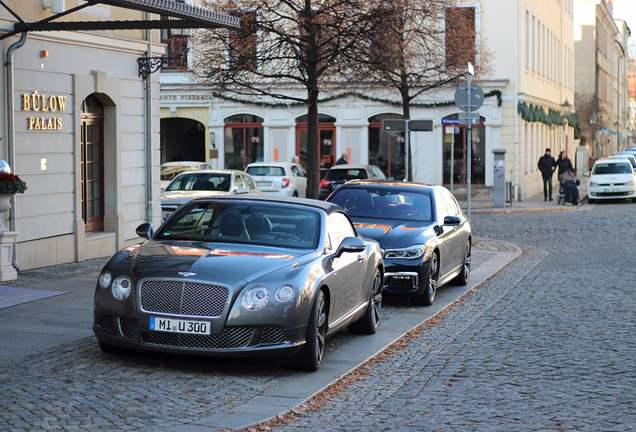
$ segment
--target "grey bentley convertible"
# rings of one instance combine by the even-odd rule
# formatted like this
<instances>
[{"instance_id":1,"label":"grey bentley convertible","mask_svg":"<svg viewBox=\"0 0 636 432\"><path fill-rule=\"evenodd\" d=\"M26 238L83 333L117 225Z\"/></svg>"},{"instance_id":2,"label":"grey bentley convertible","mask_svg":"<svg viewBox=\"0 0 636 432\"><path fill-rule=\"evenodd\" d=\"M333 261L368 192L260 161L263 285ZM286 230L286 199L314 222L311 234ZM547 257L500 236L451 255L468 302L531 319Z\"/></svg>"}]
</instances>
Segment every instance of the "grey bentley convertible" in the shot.
<instances>
[{"instance_id":1,"label":"grey bentley convertible","mask_svg":"<svg viewBox=\"0 0 636 432\"><path fill-rule=\"evenodd\" d=\"M382 305L383 265L381 250L375 241L361 238L342 209L334 204L311 200L243 196L202 199L184 205L154 233L151 224L142 224L137 230L137 234L148 239L144 243L127 248L114 255L102 270L96 286L93 329L103 351L113 352L124 348L221 355L249 355L281 354L293 360L297 367L310 371L317 370L321 361L327 336L346 326L353 332L373 334L379 325Z\"/></svg>"}]
</instances>

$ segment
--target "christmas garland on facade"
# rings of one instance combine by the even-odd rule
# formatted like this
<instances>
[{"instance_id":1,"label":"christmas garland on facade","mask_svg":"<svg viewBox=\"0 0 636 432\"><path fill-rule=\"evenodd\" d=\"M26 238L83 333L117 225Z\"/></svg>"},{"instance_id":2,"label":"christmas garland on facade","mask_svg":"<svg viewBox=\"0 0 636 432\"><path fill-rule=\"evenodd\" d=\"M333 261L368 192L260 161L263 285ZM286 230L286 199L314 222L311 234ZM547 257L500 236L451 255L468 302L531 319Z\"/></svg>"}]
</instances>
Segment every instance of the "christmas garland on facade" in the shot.
<instances>
[{"instance_id":1,"label":"christmas garland on facade","mask_svg":"<svg viewBox=\"0 0 636 432\"><path fill-rule=\"evenodd\" d=\"M559 111L550 108L546 112L546 109L539 105L530 104L522 100L518 105L518 113L520 114L522 119L528 122L535 122L542 123L549 126L563 126L567 119L567 123L574 128L577 135L580 131L580 121L578 115L574 112L565 114Z\"/></svg>"},{"instance_id":2,"label":"christmas garland on facade","mask_svg":"<svg viewBox=\"0 0 636 432\"><path fill-rule=\"evenodd\" d=\"M280 108L290 108L304 106L305 102L274 102L252 101L215 92L211 92L213 96L227 101L261 107ZM401 107L402 103L397 101L371 96L365 95L361 93L353 91L349 91L326 97L319 100L318 103L322 104L346 97L356 97L363 100ZM454 105L454 101L443 101L445 102L423 103L412 103L410 107L417 108L430 108L445 107ZM483 95L486 98L493 97L497 97L497 105L500 107L502 103L502 94L500 90L493 90Z\"/></svg>"}]
</instances>

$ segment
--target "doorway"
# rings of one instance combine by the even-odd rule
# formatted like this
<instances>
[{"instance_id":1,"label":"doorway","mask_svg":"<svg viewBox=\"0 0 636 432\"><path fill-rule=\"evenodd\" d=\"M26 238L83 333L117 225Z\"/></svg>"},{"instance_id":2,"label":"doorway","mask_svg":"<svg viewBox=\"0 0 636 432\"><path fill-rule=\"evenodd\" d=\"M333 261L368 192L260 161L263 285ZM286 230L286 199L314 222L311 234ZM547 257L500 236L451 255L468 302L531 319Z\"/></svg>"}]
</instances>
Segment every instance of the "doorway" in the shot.
<instances>
[{"instance_id":1,"label":"doorway","mask_svg":"<svg viewBox=\"0 0 636 432\"><path fill-rule=\"evenodd\" d=\"M263 131L262 124L264 119L255 115L243 114L239 114L225 118L225 136L224 140L225 154L225 168L232 169L244 170L247 165L253 162L263 161L264 152Z\"/></svg>"},{"instance_id":2,"label":"doorway","mask_svg":"<svg viewBox=\"0 0 636 432\"><path fill-rule=\"evenodd\" d=\"M82 215L86 232L102 231L104 227L104 128L104 108L95 95L90 95L82 102L81 113L81 197Z\"/></svg>"},{"instance_id":3,"label":"doorway","mask_svg":"<svg viewBox=\"0 0 636 432\"><path fill-rule=\"evenodd\" d=\"M324 114L319 114L318 135L319 157L319 161L320 168L329 168L335 164L337 157L335 118ZM299 158L302 165L308 170L308 155L307 144L308 132L307 115L296 118L296 154Z\"/></svg>"},{"instance_id":4,"label":"doorway","mask_svg":"<svg viewBox=\"0 0 636 432\"><path fill-rule=\"evenodd\" d=\"M465 185L467 181L467 166L466 162L468 145L467 127L459 124L458 115L454 114L446 117L442 119L443 131L443 180L444 184L451 184L451 171L454 184ZM485 185L485 159L486 155L485 128L485 117L480 117L479 123L473 125L472 130L472 155L471 170L472 184ZM454 154L454 158L450 156Z\"/></svg>"},{"instance_id":5,"label":"doorway","mask_svg":"<svg viewBox=\"0 0 636 432\"><path fill-rule=\"evenodd\" d=\"M396 114L381 114L369 118L369 129L368 152L369 164L378 166L385 174L388 179L401 180L405 179L405 133L401 132L397 134L387 133L382 130L382 120L403 119L403 116Z\"/></svg>"},{"instance_id":6,"label":"doorway","mask_svg":"<svg viewBox=\"0 0 636 432\"><path fill-rule=\"evenodd\" d=\"M192 119L175 117L161 119L160 128L161 163L181 161L192 161L205 162L205 126L200 122Z\"/></svg>"}]
</instances>

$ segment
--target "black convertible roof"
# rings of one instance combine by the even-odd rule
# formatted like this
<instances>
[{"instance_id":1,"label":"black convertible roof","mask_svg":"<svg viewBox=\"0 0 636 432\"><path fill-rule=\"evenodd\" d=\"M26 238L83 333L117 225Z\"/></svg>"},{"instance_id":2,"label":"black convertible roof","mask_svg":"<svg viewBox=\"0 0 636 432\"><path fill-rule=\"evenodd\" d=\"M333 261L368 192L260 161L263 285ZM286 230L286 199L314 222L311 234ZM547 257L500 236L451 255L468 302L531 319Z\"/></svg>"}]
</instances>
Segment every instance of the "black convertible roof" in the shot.
<instances>
[{"instance_id":1,"label":"black convertible roof","mask_svg":"<svg viewBox=\"0 0 636 432\"><path fill-rule=\"evenodd\" d=\"M265 196L258 194L241 194L243 195L229 196L218 196L199 198L192 201L195 202L205 202L230 201L245 201L271 203L276 203L294 205L317 208L324 211L329 214L337 211L344 212L344 210L339 206L330 202L311 199L288 197L275 197Z\"/></svg>"}]
</instances>

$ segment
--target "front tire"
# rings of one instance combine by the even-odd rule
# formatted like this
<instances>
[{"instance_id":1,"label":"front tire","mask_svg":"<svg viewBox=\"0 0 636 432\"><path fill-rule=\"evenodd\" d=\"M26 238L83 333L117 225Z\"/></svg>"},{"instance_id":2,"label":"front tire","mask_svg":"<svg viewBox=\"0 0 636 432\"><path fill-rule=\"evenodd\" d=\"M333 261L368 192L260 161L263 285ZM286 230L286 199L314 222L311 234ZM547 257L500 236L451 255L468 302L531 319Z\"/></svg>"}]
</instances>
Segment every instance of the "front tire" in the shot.
<instances>
[{"instance_id":1,"label":"front tire","mask_svg":"<svg viewBox=\"0 0 636 432\"><path fill-rule=\"evenodd\" d=\"M465 286L468 284L470 275L472 259L471 256L471 242L467 242L466 249L464 259L462 266L462 270L454 280L454 283L460 286Z\"/></svg>"},{"instance_id":2,"label":"front tire","mask_svg":"<svg viewBox=\"0 0 636 432\"><path fill-rule=\"evenodd\" d=\"M437 286L439 274L439 260L437 254L433 253L429 259L424 281L420 281L420 286L417 292L413 295L412 300L414 304L421 306L429 306L433 304L438 286Z\"/></svg>"},{"instance_id":3,"label":"front tire","mask_svg":"<svg viewBox=\"0 0 636 432\"><path fill-rule=\"evenodd\" d=\"M313 372L319 369L324 351L327 327L327 312L324 294L322 289L315 298L306 331L306 339L305 344L298 355L294 364L295 368L309 372Z\"/></svg>"},{"instance_id":4,"label":"front tire","mask_svg":"<svg viewBox=\"0 0 636 432\"><path fill-rule=\"evenodd\" d=\"M102 342L103 341L98 341L98 344L101 351L106 354L120 354L125 351L125 350L116 346Z\"/></svg>"},{"instance_id":5,"label":"front tire","mask_svg":"<svg viewBox=\"0 0 636 432\"><path fill-rule=\"evenodd\" d=\"M588 198L588 204L594 204L597 202L593 199Z\"/></svg>"},{"instance_id":6,"label":"front tire","mask_svg":"<svg viewBox=\"0 0 636 432\"><path fill-rule=\"evenodd\" d=\"M353 333L364 334L370 335L375 334L380 324L382 311L382 300L383 280L382 275L379 269L377 269L374 276L370 293L368 305L364 315L349 326L349 330Z\"/></svg>"}]
</instances>

